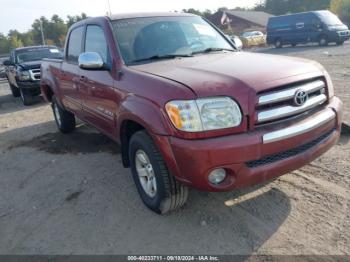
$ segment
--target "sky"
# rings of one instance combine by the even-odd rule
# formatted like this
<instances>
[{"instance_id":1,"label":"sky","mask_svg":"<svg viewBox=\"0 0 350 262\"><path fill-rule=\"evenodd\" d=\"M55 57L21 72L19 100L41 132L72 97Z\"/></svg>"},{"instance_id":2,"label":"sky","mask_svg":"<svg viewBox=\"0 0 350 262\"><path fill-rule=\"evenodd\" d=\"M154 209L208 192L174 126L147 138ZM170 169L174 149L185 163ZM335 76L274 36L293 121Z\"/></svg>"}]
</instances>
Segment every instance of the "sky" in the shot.
<instances>
[{"instance_id":1,"label":"sky","mask_svg":"<svg viewBox=\"0 0 350 262\"><path fill-rule=\"evenodd\" d=\"M0 33L7 34L9 30L16 29L21 32L29 30L33 21L41 16L51 17L54 13L65 19L68 15L77 15L83 12L90 16L98 16L105 15L108 10L108 0L0 0ZM172 11L193 8L198 9L202 11L206 9L215 10L220 7L224 7L233 8L238 6L243 7L252 7L258 0L147 0L110 0L110 4L112 13L139 12L166 11Z\"/></svg>"}]
</instances>

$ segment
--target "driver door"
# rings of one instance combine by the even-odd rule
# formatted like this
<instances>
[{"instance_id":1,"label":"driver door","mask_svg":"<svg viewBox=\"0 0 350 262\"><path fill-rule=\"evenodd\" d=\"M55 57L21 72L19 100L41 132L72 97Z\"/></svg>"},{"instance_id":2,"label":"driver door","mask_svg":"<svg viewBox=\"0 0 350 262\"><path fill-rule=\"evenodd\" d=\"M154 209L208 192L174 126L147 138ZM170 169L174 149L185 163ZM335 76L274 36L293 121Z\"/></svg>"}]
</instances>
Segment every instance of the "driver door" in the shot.
<instances>
[{"instance_id":1,"label":"driver door","mask_svg":"<svg viewBox=\"0 0 350 262\"><path fill-rule=\"evenodd\" d=\"M117 106L119 99L116 91L114 88L114 80L111 69L95 70L88 70L80 69L80 89L83 100L83 105L84 119L105 133L113 136L115 129L115 125ZM103 29L98 25L88 25L86 29L85 43L84 46L85 48L84 52L96 52L101 56L107 68L112 68L112 64L108 44Z\"/></svg>"}]
</instances>

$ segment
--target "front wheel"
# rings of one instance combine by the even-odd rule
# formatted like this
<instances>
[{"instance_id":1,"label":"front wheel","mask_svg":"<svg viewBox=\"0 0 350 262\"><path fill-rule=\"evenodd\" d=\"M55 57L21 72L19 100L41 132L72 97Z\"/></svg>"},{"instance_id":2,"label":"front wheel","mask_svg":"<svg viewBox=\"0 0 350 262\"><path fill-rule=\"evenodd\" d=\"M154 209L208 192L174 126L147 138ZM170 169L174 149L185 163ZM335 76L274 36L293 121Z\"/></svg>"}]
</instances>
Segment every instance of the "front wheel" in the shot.
<instances>
[{"instance_id":1,"label":"front wheel","mask_svg":"<svg viewBox=\"0 0 350 262\"><path fill-rule=\"evenodd\" d=\"M59 130L63 133L68 133L73 132L76 126L75 115L71 113L62 108L57 101L58 100L54 97L53 96L52 103L52 107L56 124Z\"/></svg>"},{"instance_id":2,"label":"front wheel","mask_svg":"<svg viewBox=\"0 0 350 262\"><path fill-rule=\"evenodd\" d=\"M340 41L336 42L337 45L340 46L344 44L344 41Z\"/></svg>"},{"instance_id":3,"label":"front wheel","mask_svg":"<svg viewBox=\"0 0 350 262\"><path fill-rule=\"evenodd\" d=\"M179 183L169 172L161 155L149 134L145 131L139 131L132 136L129 146L129 156L133 178L140 196L144 204L153 211L159 214L164 214L182 207L185 203L188 197L188 188Z\"/></svg>"},{"instance_id":4,"label":"front wheel","mask_svg":"<svg viewBox=\"0 0 350 262\"><path fill-rule=\"evenodd\" d=\"M276 48L282 48L283 46L283 44L282 39L278 38L280 39L276 39L274 44Z\"/></svg>"},{"instance_id":5,"label":"front wheel","mask_svg":"<svg viewBox=\"0 0 350 262\"><path fill-rule=\"evenodd\" d=\"M19 90L21 98L23 105L28 106L32 105L34 102L34 98L30 95L29 95L25 92L24 91L22 88L19 88Z\"/></svg>"},{"instance_id":6,"label":"front wheel","mask_svg":"<svg viewBox=\"0 0 350 262\"><path fill-rule=\"evenodd\" d=\"M20 95L20 90L15 86L9 82L10 87L12 95L15 97L19 97Z\"/></svg>"},{"instance_id":7,"label":"front wheel","mask_svg":"<svg viewBox=\"0 0 350 262\"><path fill-rule=\"evenodd\" d=\"M319 45L322 46L328 46L329 41L328 40L327 36L320 36L319 39Z\"/></svg>"}]
</instances>

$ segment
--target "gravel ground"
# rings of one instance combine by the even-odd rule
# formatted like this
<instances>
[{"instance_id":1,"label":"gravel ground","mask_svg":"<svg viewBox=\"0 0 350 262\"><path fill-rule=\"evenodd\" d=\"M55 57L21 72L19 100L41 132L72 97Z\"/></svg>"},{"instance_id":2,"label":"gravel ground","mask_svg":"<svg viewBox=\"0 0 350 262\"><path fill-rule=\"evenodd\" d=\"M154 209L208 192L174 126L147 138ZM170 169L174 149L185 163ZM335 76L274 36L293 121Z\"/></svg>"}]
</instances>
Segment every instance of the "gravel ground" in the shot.
<instances>
[{"instance_id":1,"label":"gravel ground","mask_svg":"<svg viewBox=\"0 0 350 262\"><path fill-rule=\"evenodd\" d=\"M74 134L64 135L57 132L50 107L39 100L33 107L25 107L9 94L9 86L3 83L0 88L0 254L210 254L286 254L293 255L328 254L337 255L350 254L350 131L344 133L338 144L326 154L311 164L270 183L247 189L228 193L203 193L192 190L188 202L183 209L167 216L158 216L145 208L138 196L129 170L122 167L118 146L114 144L107 138L88 127L81 125ZM350 44L343 47L317 48L291 48L280 50L263 50L264 52L281 53L313 58L321 62L330 72L336 84L337 91L345 101L350 94L345 88L349 81L349 60L344 54L350 54ZM323 53L329 51L330 56Z\"/></svg>"}]
</instances>

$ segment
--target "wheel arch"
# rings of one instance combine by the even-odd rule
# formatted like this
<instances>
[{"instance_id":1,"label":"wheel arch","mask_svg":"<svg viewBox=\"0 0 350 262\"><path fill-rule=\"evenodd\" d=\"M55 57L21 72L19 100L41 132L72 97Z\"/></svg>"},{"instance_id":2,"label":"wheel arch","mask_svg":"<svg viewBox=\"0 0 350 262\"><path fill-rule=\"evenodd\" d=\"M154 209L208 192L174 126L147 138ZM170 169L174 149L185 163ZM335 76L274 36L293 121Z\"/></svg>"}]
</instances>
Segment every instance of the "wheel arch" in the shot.
<instances>
[{"instance_id":1,"label":"wheel arch","mask_svg":"<svg viewBox=\"0 0 350 262\"><path fill-rule=\"evenodd\" d=\"M41 83L41 92L45 100L45 101L50 102L52 102L52 99L54 94L53 90L50 85L49 85L45 83Z\"/></svg>"},{"instance_id":2,"label":"wheel arch","mask_svg":"<svg viewBox=\"0 0 350 262\"><path fill-rule=\"evenodd\" d=\"M117 139L121 147L122 159L124 167L128 167L130 166L128 154L129 146L129 142L133 134L141 130L146 130L152 137L152 134L163 135L171 135L171 130L166 122L166 121L161 109L155 104L150 101L142 99L143 98L133 96L128 98L121 104L120 113L118 117L117 124Z\"/></svg>"}]
</instances>

